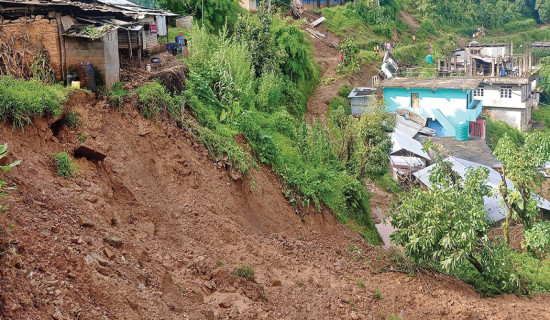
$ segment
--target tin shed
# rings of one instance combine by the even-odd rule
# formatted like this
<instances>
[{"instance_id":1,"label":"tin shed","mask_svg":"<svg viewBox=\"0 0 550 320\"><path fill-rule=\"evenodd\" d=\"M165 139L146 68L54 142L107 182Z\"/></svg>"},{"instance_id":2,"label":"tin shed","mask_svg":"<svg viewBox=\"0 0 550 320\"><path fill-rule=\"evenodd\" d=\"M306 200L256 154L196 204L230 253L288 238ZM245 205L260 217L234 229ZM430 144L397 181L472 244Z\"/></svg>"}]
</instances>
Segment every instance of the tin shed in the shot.
<instances>
[{"instance_id":1,"label":"tin shed","mask_svg":"<svg viewBox=\"0 0 550 320\"><path fill-rule=\"evenodd\" d=\"M356 116L359 116L364 113L366 108L368 107L372 100L374 103L376 100L376 89L371 87L355 87L348 96L351 102L351 113Z\"/></svg>"}]
</instances>

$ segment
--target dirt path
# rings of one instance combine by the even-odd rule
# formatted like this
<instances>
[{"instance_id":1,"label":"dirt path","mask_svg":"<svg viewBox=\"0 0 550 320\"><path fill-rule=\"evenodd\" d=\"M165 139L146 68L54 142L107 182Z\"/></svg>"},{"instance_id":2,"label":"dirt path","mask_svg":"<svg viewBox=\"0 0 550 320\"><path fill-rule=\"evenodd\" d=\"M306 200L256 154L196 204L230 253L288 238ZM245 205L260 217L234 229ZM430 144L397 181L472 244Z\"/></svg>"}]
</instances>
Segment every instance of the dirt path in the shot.
<instances>
[{"instance_id":1,"label":"dirt path","mask_svg":"<svg viewBox=\"0 0 550 320\"><path fill-rule=\"evenodd\" d=\"M321 82L307 103L306 121L311 124L318 118L322 124L326 124L326 118L329 102L334 98L338 96L338 90L342 85L347 84L352 88L356 86L366 86L370 81L373 74L372 70L377 68L379 62L375 62L373 66L364 66L361 68L362 74L354 74L344 78L340 77L336 71L339 62L340 52L328 45L333 42L341 43L337 36L327 31L326 26L322 25L316 28L317 31L328 34L328 38L319 39L315 38L310 38L315 50L313 56L320 68L322 73L321 80L331 78L335 80L326 86Z\"/></svg>"}]
</instances>

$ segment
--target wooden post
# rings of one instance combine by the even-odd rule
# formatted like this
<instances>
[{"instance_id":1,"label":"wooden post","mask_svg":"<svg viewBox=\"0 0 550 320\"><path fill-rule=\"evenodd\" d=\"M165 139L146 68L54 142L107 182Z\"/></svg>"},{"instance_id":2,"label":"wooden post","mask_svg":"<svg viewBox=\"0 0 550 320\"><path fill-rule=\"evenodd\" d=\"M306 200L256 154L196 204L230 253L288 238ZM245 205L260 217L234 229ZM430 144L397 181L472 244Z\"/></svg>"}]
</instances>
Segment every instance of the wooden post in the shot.
<instances>
[{"instance_id":1,"label":"wooden post","mask_svg":"<svg viewBox=\"0 0 550 320\"><path fill-rule=\"evenodd\" d=\"M528 66L528 70L530 70L532 66L532 52L533 51L529 50L528 55L528 62L529 60Z\"/></svg>"},{"instance_id":2,"label":"wooden post","mask_svg":"<svg viewBox=\"0 0 550 320\"><path fill-rule=\"evenodd\" d=\"M454 60L454 68L456 74L458 69L457 62L457 56L455 53Z\"/></svg>"},{"instance_id":3,"label":"wooden post","mask_svg":"<svg viewBox=\"0 0 550 320\"><path fill-rule=\"evenodd\" d=\"M60 61L62 77L62 79L63 83L66 79L66 55L65 50L64 39L62 33L62 29L63 27L60 19L61 15L60 14L56 14L56 21L58 33L60 56L61 61Z\"/></svg>"},{"instance_id":4,"label":"wooden post","mask_svg":"<svg viewBox=\"0 0 550 320\"><path fill-rule=\"evenodd\" d=\"M491 60L491 77L494 77L495 71L494 73L495 69L495 62L493 57Z\"/></svg>"},{"instance_id":5,"label":"wooden post","mask_svg":"<svg viewBox=\"0 0 550 320\"><path fill-rule=\"evenodd\" d=\"M138 32L138 43L137 54L138 64L140 68L142 65L141 58L142 54L143 42L144 40L142 36L142 31Z\"/></svg>"},{"instance_id":6,"label":"wooden post","mask_svg":"<svg viewBox=\"0 0 550 320\"><path fill-rule=\"evenodd\" d=\"M129 49L128 47L129 53L129 58L131 61L132 57L132 50L131 39L131 35L130 30L127 30L128 42Z\"/></svg>"}]
</instances>

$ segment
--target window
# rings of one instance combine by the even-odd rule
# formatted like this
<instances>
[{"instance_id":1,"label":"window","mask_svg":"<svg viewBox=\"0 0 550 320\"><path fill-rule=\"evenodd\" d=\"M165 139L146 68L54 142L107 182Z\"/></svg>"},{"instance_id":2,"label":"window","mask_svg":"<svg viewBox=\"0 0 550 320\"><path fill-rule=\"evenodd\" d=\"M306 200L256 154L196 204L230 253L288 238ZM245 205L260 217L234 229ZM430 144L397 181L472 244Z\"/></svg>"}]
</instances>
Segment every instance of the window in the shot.
<instances>
[{"instance_id":1,"label":"window","mask_svg":"<svg viewBox=\"0 0 550 320\"><path fill-rule=\"evenodd\" d=\"M484 87L482 86L479 87L474 90L474 96L479 97L483 97L484 95Z\"/></svg>"},{"instance_id":2,"label":"window","mask_svg":"<svg viewBox=\"0 0 550 320\"><path fill-rule=\"evenodd\" d=\"M411 107L414 108L419 108L419 97L418 93L411 93Z\"/></svg>"},{"instance_id":3,"label":"window","mask_svg":"<svg viewBox=\"0 0 550 320\"><path fill-rule=\"evenodd\" d=\"M511 98L512 94L512 87L510 86L501 86L500 89L500 97L503 98Z\"/></svg>"}]
</instances>

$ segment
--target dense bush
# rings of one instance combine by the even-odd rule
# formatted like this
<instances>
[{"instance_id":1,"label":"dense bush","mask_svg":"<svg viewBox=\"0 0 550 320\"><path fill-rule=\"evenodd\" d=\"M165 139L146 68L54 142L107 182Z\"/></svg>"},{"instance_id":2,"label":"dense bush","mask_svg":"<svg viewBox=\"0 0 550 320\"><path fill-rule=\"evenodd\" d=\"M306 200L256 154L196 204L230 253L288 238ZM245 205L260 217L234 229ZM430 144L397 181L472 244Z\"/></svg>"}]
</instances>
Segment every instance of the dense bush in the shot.
<instances>
[{"instance_id":1,"label":"dense bush","mask_svg":"<svg viewBox=\"0 0 550 320\"><path fill-rule=\"evenodd\" d=\"M72 110L68 112L63 116L63 117L64 122L67 126L68 127L73 130L77 130L80 127L81 123L80 113L77 111Z\"/></svg>"},{"instance_id":2,"label":"dense bush","mask_svg":"<svg viewBox=\"0 0 550 320\"><path fill-rule=\"evenodd\" d=\"M0 78L0 121L12 121L14 125L22 128L25 124L31 124L33 116L41 116L46 115L59 116L62 112L62 105L68 94L68 90L60 85L46 85L42 83L34 81L28 81L16 79L10 76L4 76Z\"/></svg>"},{"instance_id":3,"label":"dense bush","mask_svg":"<svg viewBox=\"0 0 550 320\"><path fill-rule=\"evenodd\" d=\"M254 270L251 266L247 265L243 265L245 266L236 266L235 269L235 275L249 281L254 281L255 277L254 274Z\"/></svg>"}]
</instances>

